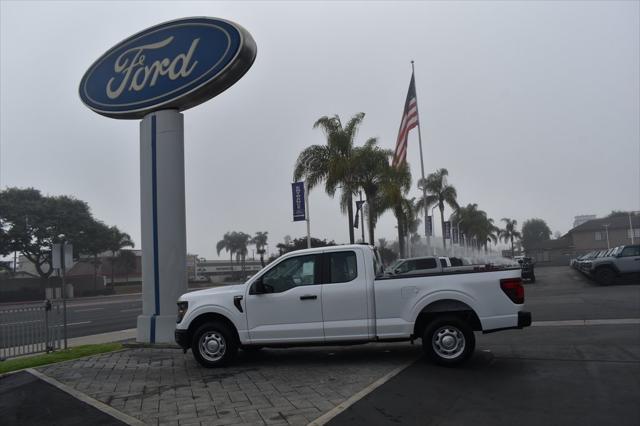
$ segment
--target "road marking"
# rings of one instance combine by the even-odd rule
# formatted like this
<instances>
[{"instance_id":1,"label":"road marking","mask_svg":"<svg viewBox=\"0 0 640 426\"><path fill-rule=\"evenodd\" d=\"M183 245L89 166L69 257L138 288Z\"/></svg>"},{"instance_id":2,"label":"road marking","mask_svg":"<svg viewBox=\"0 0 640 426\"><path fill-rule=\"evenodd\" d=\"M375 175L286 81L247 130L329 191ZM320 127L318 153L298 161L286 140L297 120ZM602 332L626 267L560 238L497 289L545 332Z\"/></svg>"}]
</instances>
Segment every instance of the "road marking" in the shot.
<instances>
[{"instance_id":1,"label":"road marking","mask_svg":"<svg viewBox=\"0 0 640 426\"><path fill-rule=\"evenodd\" d=\"M640 318L627 318L625 319L603 319L581 320L572 320L550 321L536 321L532 323L532 326L537 327L562 326L580 326L603 325L619 325L640 324Z\"/></svg>"},{"instance_id":2,"label":"road marking","mask_svg":"<svg viewBox=\"0 0 640 426\"><path fill-rule=\"evenodd\" d=\"M103 310L106 308L90 308L92 309L75 310L73 311L77 313L83 312L87 312L94 311Z\"/></svg>"},{"instance_id":3,"label":"road marking","mask_svg":"<svg viewBox=\"0 0 640 426\"><path fill-rule=\"evenodd\" d=\"M141 306L140 308L136 308L120 310L120 312L129 312L140 311L142 310Z\"/></svg>"},{"instance_id":4,"label":"road marking","mask_svg":"<svg viewBox=\"0 0 640 426\"><path fill-rule=\"evenodd\" d=\"M1 325L19 325L23 324L36 323L43 322L43 320L31 320L29 321L17 322L9 323L5 323Z\"/></svg>"},{"instance_id":5,"label":"road marking","mask_svg":"<svg viewBox=\"0 0 640 426\"><path fill-rule=\"evenodd\" d=\"M43 373L29 367L26 371L38 378L83 402L129 425L136 426L144 426L144 423L139 420L121 412L99 401L64 384L48 376Z\"/></svg>"},{"instance_id":6,"label":"road marking","mask_svg":"<svg viewBox=\"0 0 640 426\"><path fill-rule=\"evenodd\" d=\"M418 358L413 359L405 365L398 367L352 396L321 416L309 423L307 426L322 426L338 415L343 412L358 401L397 375L415 362Z\"/></svg>"},{"instance_id":7,"label":"road marking","mask_svg":"<svg viewBox=\"0 0 640 426\"><path fill-rule=\"evenodd\" d=\"M82 321L84 322L67 323L67 326L80 325L84 324L88 324L92 322L93 321Z\"/></svg>"}]
</instances>

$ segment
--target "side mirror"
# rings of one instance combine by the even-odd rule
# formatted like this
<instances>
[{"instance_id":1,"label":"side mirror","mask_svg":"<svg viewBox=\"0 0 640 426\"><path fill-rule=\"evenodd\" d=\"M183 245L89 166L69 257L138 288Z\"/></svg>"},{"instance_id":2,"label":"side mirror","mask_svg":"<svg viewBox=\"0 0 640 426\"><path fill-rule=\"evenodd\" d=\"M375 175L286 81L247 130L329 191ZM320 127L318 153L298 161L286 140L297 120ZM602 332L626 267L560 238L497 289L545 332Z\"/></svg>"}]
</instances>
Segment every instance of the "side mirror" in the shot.
<instances>
[{"instance_id":1,"label":"side mirror","mask_svg":"<svg viewBox=\"0 0 640 426\"><path fill-rule=\"evenodd\" d=\"M263 280L261 277L259 280L254 283L253 288L252 294L263 294L267 292L264 285Z\"/></svg>"}]
</instances>

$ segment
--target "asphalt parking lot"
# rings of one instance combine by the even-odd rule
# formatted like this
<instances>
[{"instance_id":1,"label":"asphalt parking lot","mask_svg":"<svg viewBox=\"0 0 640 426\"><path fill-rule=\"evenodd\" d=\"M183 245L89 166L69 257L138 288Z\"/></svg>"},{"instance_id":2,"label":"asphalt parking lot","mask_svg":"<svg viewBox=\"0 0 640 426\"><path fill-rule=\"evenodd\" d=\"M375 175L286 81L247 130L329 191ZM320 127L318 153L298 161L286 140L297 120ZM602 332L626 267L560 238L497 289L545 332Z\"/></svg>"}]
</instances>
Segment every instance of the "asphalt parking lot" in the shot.
<instances>
[{"instance_id":1,"label":"asphalt parking lot","mask_svg":"<svg viewBox=\"0 0 640 426\"><path fill-rule=\"evenodd\" d=\"M420 343L374 344L340 348L267 349L256 355L242 354L236 364L224 370L200 369L190 354L175 350L132 349L39 368L39 372L60 383L146 424L212 425L265 424L328 424L491 425L603 425L640 425L640 292L640 284L600 287L567 267L539 268L536 283L526 285L527 309L533 312L534 325L530 328L477 336L478 347L473 358L463 368L447 369L429 364L421 358ZM42 424L43 418L29 422L15 410L47 409L47 418L63 419L67 412L54 405L55 398L35 399L26 391L22 401L1 406L3 424ZM0 392L7 386L6 378L0 378Z\"/></svg>"}]
</instances>

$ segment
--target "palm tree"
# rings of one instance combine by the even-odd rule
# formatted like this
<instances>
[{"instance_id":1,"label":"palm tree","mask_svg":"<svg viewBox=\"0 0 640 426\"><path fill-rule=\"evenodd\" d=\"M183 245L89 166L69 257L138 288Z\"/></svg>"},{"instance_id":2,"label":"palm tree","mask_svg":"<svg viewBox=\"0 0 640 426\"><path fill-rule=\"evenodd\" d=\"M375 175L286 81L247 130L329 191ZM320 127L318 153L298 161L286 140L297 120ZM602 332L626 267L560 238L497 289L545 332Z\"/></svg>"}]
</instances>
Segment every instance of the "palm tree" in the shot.
<instances>
[{"instance_id":1,"label":"palm tree","mask_svg":"<svg viewBox=\"0 0 640 426\"><path fill-rule=\"evenodd\" d=\"M241 276L244 276L245 269L245 265L246 257L248 253L248 246L251 240L251 236L243 232L237 232L233 231L231 235L237 262L241 264Z\"/></svg>"},{"instance_id":2,"label":"palm tree","mask_svg":"<svg viewBox=\"0 0 640 426\"><path fill-rule=\"evenodd\" d=\"M353 216L353 195L358 187L353 182L354 165L353 161L354 141L359 126L364 118L365 114L361 112L353 116L343 128L339 115L331 117L324 116L317 120L313 127L322 129L326 135L327 145L312 145L303 150L298 157L295 165L293 179L297 181L304 177L310 190L324 180L326 193L333 197L338 187L342 187L342 194L340 202L341 210L348 213L348 224L350 243L354 243Z\"/></svg>"},{"instance_id":3,"label":"palm tree","mask_svg":"<svg viewBox=\"0 0 640 426\"><path fill-rule=\"evenodd\" d=\"M111 271L111 284L113 287L114 281L114 265L117 253L124 247L133 247L134 244L129 234L122 232L115 226L111 226L109 229L109 237L107 243L108 249L111 253L110 261Z\"/></svg>"},{"instance_id":4,"label":"palm tree","mask_svg":"<svg viewBox=\"0 0 640 426\"><path fill-rule=\"evenodd\" d=\"M408 164L406 162L396 168L387 164L380 187L381 189L381 198L378 213L380 214L387 209L392 209L397 221L398 238L400 258L406 257L405 246L405 240L408 218L408 213L413 207L405 197L411 186L411 175Z\"/></svg>"},{"instance_id":5,"label":"palm tree","mask_svg":"<svg viewBox=\"0 0 640 426\"><path fill-rule=\"evenodd\" d=\"M478 249L481 247L487 248L487 243L491 241L497 244L497 238L496 234L497 230L493 223L493 219L488 218L486 212L478 209L478 204L469 204L465 207L459 206L451 216L452 225L459 226L465 237L465 242L476 240L473 244L474 248Z\"/></svg>"},{"instance_id":6,"label":"palm tree","mask_svg":"<svg viewBox=\"0 0 640 426\"><path fill-rule=\"evenodd\" d=\"M262 267L265 267L264 260L264 255L266 252L265 248L267 244L268 235L268 231L262 232L258 231L250 242L256 246L256 252L260 255L260 259Z\"/></svg>"},{"instance_id":7,"label":"palm tree","mask_svg":"<svg viewBox=\"0 0 640 426\"><path fill-rule=\"evenodd\" d=\"M517 229L517 220L508 218L502 218L501 221L505 222L505 228L500 230L498 234L501 240L505 242L510 242L511 246L511 256L513 259L514 253L514 239L519 239L522 237L521 233Z\"/></svg>"},{"instance_id":8,"label":"palm tree","mask_svg":"<svg viewBox=\"0 0 640 426\"><path fill-rule=\"evenodd\" d=\"M218 257L223 249L228 252L230 256L230 266L233 262L233 258L236 249L234 245L232 233L226 232L224 235L222 240L218 241L216 245L216 249Z\"/></svg>"},{"instance_id":9,"label":"palm tree","mask_svg":"<svg viewBox=\"0 0 640 426\"><path fill-rule=\"evenodd\" d=\"M449 205L451 209L458 209L457 197L457 193L455 188L447 183L448 170L444 168L440 168L434 173L429 174L426 179L420 179L417 186L421 189L426 190L427 195L425 199L420 200L418 204L418 209L423 210L435 204L439 207L441 219L441 227L443 234L443 246L446 250L446 241L444 237L444 212L445 204Z\"/></svg>"},{"instance_id":10,"label":"palm tree","mask_svg":"<svg viewBox=\"0 0 640 426\"><path fill-rule=\"evenodd\" d=\"M370 138L364 146L354 148L353 158L354 168L354 184L358 187L362 188L365 193L369 211L368 218L368 224L369 240L372 245L375 241L375 229L377 220L381 213L381 186L389 167L389 158L393 155L393 151L383 149L377 146L377 138Z\"/></svg>"}]
</instances>

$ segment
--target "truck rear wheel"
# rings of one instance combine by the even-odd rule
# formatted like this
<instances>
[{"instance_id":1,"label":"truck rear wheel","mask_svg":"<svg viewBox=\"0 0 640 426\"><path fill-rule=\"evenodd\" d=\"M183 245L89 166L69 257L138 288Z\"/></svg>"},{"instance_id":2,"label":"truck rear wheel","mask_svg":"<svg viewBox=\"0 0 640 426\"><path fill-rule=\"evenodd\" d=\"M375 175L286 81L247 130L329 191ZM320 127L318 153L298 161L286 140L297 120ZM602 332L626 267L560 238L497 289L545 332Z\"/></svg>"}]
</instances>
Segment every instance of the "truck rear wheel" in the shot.
<instances>
[{"instance_id":1,"label":"truck rear wheel","mask_svg":"<svg viewBox=\"0 0 640 426\"><path fill-rule=\"evenodd\" d=\"M475 337L472 329L468 323L462 319L454 315L443 315L433 319L425 328L422 339L423 350L429 359L440 365L447 366L455 366L464 362L472 355L475 348Z\"/></svg>"},{"instance_id":2,"label":"truck rear wheel","mask_svg":"<svg viewBox=\"0 0 640 426\"><path fill-rule=\"evenodd\" d=\"M215 321L205 323L198 328L193 336L191 347L194 357L202 366L209 368L220 367L226 365L234 359L237 352L238 346L234 334L227 325L221 322Z\"/></svg>"}]
</instances>

